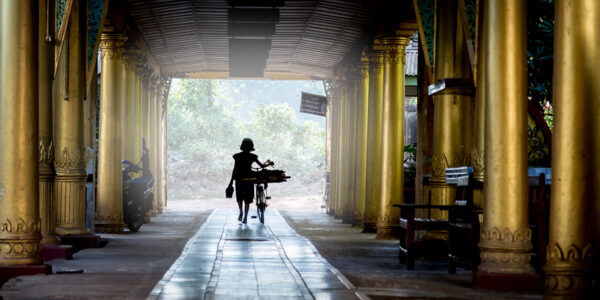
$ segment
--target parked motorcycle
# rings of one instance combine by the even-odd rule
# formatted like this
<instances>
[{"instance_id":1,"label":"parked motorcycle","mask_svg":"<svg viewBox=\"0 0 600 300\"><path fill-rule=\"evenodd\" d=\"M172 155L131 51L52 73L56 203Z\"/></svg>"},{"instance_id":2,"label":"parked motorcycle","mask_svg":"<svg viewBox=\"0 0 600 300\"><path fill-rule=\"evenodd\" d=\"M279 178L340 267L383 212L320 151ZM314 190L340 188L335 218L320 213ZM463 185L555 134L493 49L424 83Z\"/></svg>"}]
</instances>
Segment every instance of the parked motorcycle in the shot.
<instances>
[{"instance_id":1,"label":"parked motorcycle","mask_svg":"<svg viewBox=\"0 0 600 300\"><path fill-rule=\"evenodd\" d=\"M135 164L123 159L122 163L123 181L123 203L124 221L131 232L137 232L144 222L145 216L152 208L152 201L154 196L152 190L154 180L149 172L144 172L144 170ZM128 173L136 173L140 171L145 175L143 177L132 178Z\"/></svg>"}]
</instances>

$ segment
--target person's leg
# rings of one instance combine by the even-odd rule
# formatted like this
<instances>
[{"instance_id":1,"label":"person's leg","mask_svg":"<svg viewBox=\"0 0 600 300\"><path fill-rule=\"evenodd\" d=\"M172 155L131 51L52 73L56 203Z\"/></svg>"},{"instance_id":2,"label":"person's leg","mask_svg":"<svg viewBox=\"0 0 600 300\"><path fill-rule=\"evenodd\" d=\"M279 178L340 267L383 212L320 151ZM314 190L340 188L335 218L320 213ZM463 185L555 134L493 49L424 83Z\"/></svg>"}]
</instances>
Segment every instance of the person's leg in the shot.
<instances>
[{"instance_id":1,"label":"person's leg","mask_svg":"<svg viewBox=\"0 0 600 300\"><path fill-rule=\"evenodd\" d=\"M247 221L248 214L249 210L250 203L249 202L245 202L245 214L243 219L243 223L246 223Z\"/></svg>"},{"instance_id":2,"label":"person's leg","mask_svg":"<svg viewBox=\"0 0 600 300\"><path fill-rule=\"evenodd\" d=\"M241 221L242 219L243 212L242 211L242 202L244 201L237 201L238 206L239 208L239 212L238 221Z\"/></svg>"}]
</instances>

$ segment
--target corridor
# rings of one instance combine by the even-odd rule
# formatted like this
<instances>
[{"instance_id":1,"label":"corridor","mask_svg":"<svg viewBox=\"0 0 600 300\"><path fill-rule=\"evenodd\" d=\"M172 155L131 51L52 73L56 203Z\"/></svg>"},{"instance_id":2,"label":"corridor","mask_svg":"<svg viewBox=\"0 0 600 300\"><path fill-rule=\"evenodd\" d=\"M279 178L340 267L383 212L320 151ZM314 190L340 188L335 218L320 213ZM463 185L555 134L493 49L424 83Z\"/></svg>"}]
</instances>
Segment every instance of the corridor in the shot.
<instances>
[{"instance_id":1,"label":"corridor","mask_svg":"<svg viewBox=\"0 0 600 300\"><path fill-rule=\"evenodd\" d=\"M237 221L237 211L233 209L216 209L194 236L189 240L182 253L153 290L148 299L270 299L355 299L359 298L353 285L321 256L310 242L296 233L276 210L267 210L264 226L255 218L249 219L248 224L242 224Z\"/></svg>"}]
</instances>

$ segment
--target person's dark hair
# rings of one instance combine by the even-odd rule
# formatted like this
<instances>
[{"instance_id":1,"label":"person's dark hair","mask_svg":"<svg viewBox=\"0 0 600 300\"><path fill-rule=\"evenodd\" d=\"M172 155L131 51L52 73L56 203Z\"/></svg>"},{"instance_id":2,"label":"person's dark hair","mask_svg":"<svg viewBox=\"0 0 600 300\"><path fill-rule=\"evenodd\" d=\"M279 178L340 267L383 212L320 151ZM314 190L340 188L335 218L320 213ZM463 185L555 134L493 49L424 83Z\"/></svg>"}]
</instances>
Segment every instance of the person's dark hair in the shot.
<instances>
[{"instance_id":1,"label":"person's dark hair","mask_svg":"<svg viewBox=\"0 0 600 300\"><path fill-rule=\"evenodd\" d=\"M254 148L253 141L249 138L244 138L241 145L240 146L240 150L245 151L252 151L256 150Z\"/></svg>"}]
</instances>

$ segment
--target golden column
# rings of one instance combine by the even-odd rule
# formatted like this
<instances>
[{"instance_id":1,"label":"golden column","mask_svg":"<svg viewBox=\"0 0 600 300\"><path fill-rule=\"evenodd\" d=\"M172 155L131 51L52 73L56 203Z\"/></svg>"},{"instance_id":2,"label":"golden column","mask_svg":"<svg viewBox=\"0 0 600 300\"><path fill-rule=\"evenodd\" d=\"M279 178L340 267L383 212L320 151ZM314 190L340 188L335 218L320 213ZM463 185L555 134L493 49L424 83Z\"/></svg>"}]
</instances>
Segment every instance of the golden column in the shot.
<instances>
[{"instance_id":1,"label":"golden column","mask_svg":"<svg viewBox=\"0 0 600 300\"><path fill-rule=\"evenodd\" d=\"M484 16L484 11L485 1L481 1L480 5L479 20L478 42L477 49L476 80L477 84L476 91L476 102L475 123L474 144L473 151L471 155L471 161L473 168L473 178L481 182L484 182L484 172L485 166L484 162L485 130L485 48L485 32L484 30L486 18Z\"/></svg>"},{"instance_id":2,"label":"golden column","mask_svg":"<svg viewBox=\"0 0 600 300\"><path fill-rule=\"evenodd\" d=\"M25 265L41 263L40 231L38 166L39 155L38 150L38 36L36 35L38 23L37 18L37 1L0 1L0 17L2 21L0 28L0 144L3 148L0 152L0 188L2 192L0 198L0 265Z\"/></svg>"},{"instance_id":3,"label":"golden column","mask_svg":"<svg viewBox=\"0 0 600 300\"><path fill-rule=\"evenodd\" d=\"M145 61L140 51L136 61L134 80L134 84L135 96L133 100L132 114L131 116L132 122L131 124L133 132L132 136L133 140L133 162L141 166L140 164L142 152L142 108L143 88L142 81L143 75L145 68Z\"/></svg>"},{"instance_id":4,"label":"golden column","mask_svg":"<svg viewBox=\"0 0 600 300\"><path fill-rule=\"evenodd\" d=\"M121 89L122 94L121 95L122 102L121 113L122 139L122 158L127 160L133 163L137 163L134 158L133 149L133 129L132 125L133 105L135 97L135 91L134 87L135 77L135 63L139 50L132 48L125 48L123 51L123 67L121 71L122 84Z\"/></svg>"},{"instance_id":5,"label":"golden column","mask_svg":"<svg viewBox=\"0 0 600 300\"><path fill-rule=\"evenodd\" d=\"M353 215L354 225L363 226L365 207L366 177L367 161L367 143L368 113L368 95L369 73L368 58L365 51L363 51L358 66L356 116L355 122L356 126L355 159L356 160L354 190L354 213Z\"/></svg>"},{"instance_id":6,"label":"golden column","mask_svg":"<svg viewBox=\"0 0 600 300\"><path fill-rule=\"evenodd\" d=\"M141 126L141 139L145 140L146 146L149 149L151 149L150 124L151 120L150 103L150 80L151 72L148 68L144 68L141 73L141 120L140 118Z\"/></svg>"},{"instance_id":7,"label":"golden column","mask_svg":"<svg viewBox=\"0 0 600 300\"><path fill-rule=\"evenodd\" d=\"M157 118L157 101L150 83L149 81L148 90L148 129L148 141L150 169L155 181L153 188L153 202L151 214L155 217L159 212L158 190L157 186L159 181L159 175L157 171L158 161L157 162L158 154L158 128L160 125Z\"/></svg>"},{"instance_id":8,"label":"golden column","mask_svg":"<svg viewBox=\"0 0 600 300\"><path fill-rule=\"evenodd\" d=\"M86 64L86 41L87 25L86 21L87 11L85 2L74 1L71 12L68 32L55 81L54 116L55 167L57 172L56 183L57 217L56 232L60 235L90 234L85 225L86 191L85 185L86 181L84 135L83 104L85 92Z\"/></svg>"},{"instance_id":9,"label":"golden column","mask_svg":"<svg viewBox=\"0 0 600 300\"><path fill-rule=\"evenodd\" d=\"M158 199L159 205L159 211L167 207L167 174L166 172L167 154L167 100L171 78L164 78L159 80L159 84L157 90L157 104L160 112L159 119L160 132L159 141L159 162L158 171L160 175L160 179L157 183L159 191Z\"/></svg>"},{"instance_id":10,"label":"golden column","mask_svg":"<svg viewBox=\"0 0 600 300\"><path fill-rule=\"evenodd\" d=\"M404 77L405 49L409 42L409 38L416 29L411 31L408 25L406 30L398 31L396 36L382 39L384 50L383 103L381 157L381 178L379 212L377 220L377 238L392 238L398 234L399 227L400 210L391 205L404 203L403 189L404 185L404 112L405 100Z\"/></svg>"},{"instance_id":11,"label":"golden column","mask_svg":"<svg viewBox=\"0 0 600 300\"><path fill-rule=\"evenodd\" d=\"M157 160L156 189L156 193L155 197L157 198L158 206L158 214L162 213L166 205L165 206L164 188L163 181L166 181L164 170L164 158L163 160L164 148L166 139L165 134L165 125L163 117L163 109L160 84L159 79L156 79L154 90L154 97L152 98L156 103L156 118L157 142Z\"/></svg>"},{"instance_id":12,"label":"golden column","mask_svg":"<svg viewBox=\"0 0 600 300\"><path fill-rule=\"evenodd\" d=\"M123 47L126 39L125 35L114 32L112 27L105 27L104 32L101 36L101 54L102 62L101 71L101 92L99 124L98 167L96 213L95 217L96 231L100 233L123 233L123 188L121 159L122 155L122 124L121 115L123 96L122 90L123 62L122 64Z\"/></svg>"},{"instance_id":13,"label":"golden column","mask_svg":"<svg viewBox=\"0 0 600 300\"><path fill-rule=\"evenodd\" d=\"M60 244L60 240L56 235L55 227L56 219L55 191L54 187L55 183L56 172L54 168L54 149L52 127L52 86L54 67L54 49L53 38L54 26L47 24L54 24L54 11L53 6L46 1L39 1L38 44L39 48L38 51L39 111L39 191L40 195L39 206L39 214L42 221L41 226L42 239L40 243L49 245L54 244Z\"/></svg>"},{"instance_id":14,"label":"golden column","mask_svg":"<svg viewBox=\"0 0 600 300\"><path fill-rule=\"evenodd\" d=\"M598 258L600 242L600 176L598 172L600 164L600 72L597 67L600 63L600 2L592 0L571 1L559 0L556 4L554 75L554 132L552 150L552 189L550 210L550 231L544 270L546 279L546 299L596 299L600 293L600 262Z\"/></svg>"},{"instance_id":15,"label":"golden column","mask_svg":"<svg viewBox=\"0 0 600 300\"><path fill-rule=\"evenodd\" d=\"M434 127L431 190L432 204L452 204L455 196L455 187L450 185L446 184L445 168L456 166L456 161L462 161L465 151L462 136L464 129L462 121L464 117L463 112L462 97L455 95L435 95L434 100ZM454 0L440 2L437 26L434 77L435 81L455 77L455 67L461 67L455 65L456 51L457 8ZM444 218L445 213L438 216Z\"/></svg>"},{"instance_id":16,"label":"golden column","mask_svg":"<svg viewBox=\"0 0 600 300\"><path fill-rule=\"evenodd\" d=\"M331 139L331 147L330 152L331 156L330 175L330 188L329 201L328 214L335 217L336 204L338 200L337 196L338 194L338 184L337 180L339 175L338 172L338 146L339 136L338 132L339 126L339 102L335 85L335 81L332 81L330 88L329 98L328 100L331 104L331 111L327 113L331 114L331 127L332 131L330 135Z\"/></svg>"},{"instance_id":17,"label":"golden column","mask_svg":"<svg viewBox=\"0 0 600 300\"><path fill-rule=\"evenodd\" d=\"M369 58L369 84L368 91L369 95L368 108L367 151L366 178L365 206L364 225L364 232L376 232L377 219L379 208L381 186L381 156L382 134L383 94L383 48L379 39L376 39L373 47L373 51L368 54Z\"/></svg>"},{"instance_id":18,"label":"golden column","mask_svg":"<svg viewBox=\"0 0 600 300\"><path fill-rule=\"evenodd\" d=\"M530 263L531 231L528 226L527 131L526 22L526 3L518 0L487 1L485 11L486 21L485 32L487 49L485 57L486 70L485 79L485 161L487 166L485 170L484 214L480 237L481 262L475 275L477 285L484 288L528 289L539 290L538 279Z\"/></svg>"},{"instance_id":19,"label":"golden column","mask_svg":"<svg viewBox=\"0 0 600 300\"><path fill-rule=\"evenodd\" d=\"M346 189L346 180L347 154L345 151L345 145L347 130L345 127L347 114L346 110L347 104L347 83L345 77L341 77L340 79L336 80L338 111L338 120L339 124L338 129L338 145L337 150L338 154L337 159L337 190L335 216L337 218L343 218L345 208L348 204L347 200ZM341 76L346 76L343 73Z\"/></svg>"},{"instance_id":20,"label":"golden column","mask_svg":"<svg viewBox=\"0 0 600 300\"><path fill-rule=\"evenodd\" d=\"M355 199L354 191L355 173L355 154L356 132L356 86L356 68L349 68L347 74L346 98L345 113L345 119L344 130L345 134L344 149L346 159L344 171L345 173L344 191L346 204L344 208L343 218L343 222L352 224L353 220Z\"/></svg>"}]
</instances>

